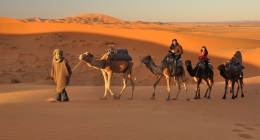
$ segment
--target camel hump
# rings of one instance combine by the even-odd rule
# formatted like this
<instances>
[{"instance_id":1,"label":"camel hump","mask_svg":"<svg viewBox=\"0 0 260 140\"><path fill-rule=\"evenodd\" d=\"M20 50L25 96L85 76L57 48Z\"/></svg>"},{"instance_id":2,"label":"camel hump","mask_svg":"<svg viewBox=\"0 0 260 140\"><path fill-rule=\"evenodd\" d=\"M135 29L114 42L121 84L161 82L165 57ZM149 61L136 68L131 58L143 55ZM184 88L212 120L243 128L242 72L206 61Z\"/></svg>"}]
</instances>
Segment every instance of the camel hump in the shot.
<instances>
[{"instance_id":1,"label":"camel hump","mask_svg":"<svg viewBox=\"0 0 260 140\"><path fill-rule=\"evenodd\" d=\"M108 55L108 59L118 61L123 61L121 60L126 61L132 61L132 57L128 54L128 50L123 48L116 49L112 48L111 48L107 50Z\"/></svg>"}]
</instances>

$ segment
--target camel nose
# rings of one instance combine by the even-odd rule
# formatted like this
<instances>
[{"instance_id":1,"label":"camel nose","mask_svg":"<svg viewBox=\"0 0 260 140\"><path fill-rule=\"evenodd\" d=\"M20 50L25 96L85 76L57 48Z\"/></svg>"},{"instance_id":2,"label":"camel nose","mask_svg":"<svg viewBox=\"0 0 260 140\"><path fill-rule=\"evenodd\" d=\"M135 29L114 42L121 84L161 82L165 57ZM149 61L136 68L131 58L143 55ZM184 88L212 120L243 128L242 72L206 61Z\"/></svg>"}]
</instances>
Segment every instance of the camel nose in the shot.
<instances>
[{"instance_id":1,"label":"camel nose","mask_svg":"<svg viewBox=\"0 0 260 140\"><path fill-rule=\"evenodd\" d=\"M82 60L82 55L80 55L79 58L79 60Z\"/></svg>"}]
</instances>

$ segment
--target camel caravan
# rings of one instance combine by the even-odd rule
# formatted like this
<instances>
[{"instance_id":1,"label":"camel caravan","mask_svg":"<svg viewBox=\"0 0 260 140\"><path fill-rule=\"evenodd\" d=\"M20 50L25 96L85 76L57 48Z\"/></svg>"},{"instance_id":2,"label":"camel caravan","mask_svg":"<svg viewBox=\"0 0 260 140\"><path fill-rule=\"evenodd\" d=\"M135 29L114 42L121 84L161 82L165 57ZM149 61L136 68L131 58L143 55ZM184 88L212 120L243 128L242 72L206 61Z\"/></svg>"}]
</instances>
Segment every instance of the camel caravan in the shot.
<instances>
[{"instance_id":1,"label":"camel caravan","mask_svg":"<svg viewBox=\"0 0 260 140\"><path fill-rule=\"evenodd\" d=\"M106 50L104 55L100 58L96 58L92 53L88 52L80 55L79 59L84 62L90 67L97 69L101 71L103 75L105 84L105 91L103 96L104 97L100 98L105 100L107 96L107 92L116 99L120 99L120 98L127 86L127 81L131 82L132 89L132 93L129 99L133 99L135 85L132 78L132 70L133 66L132 57L128 53L128 49L117 49L111 48ZM177 92L176 97L171 100L176 100L181 90L180 81L182 82L187 96L187 100L190 100L188 96L187 89L184 66L181 57L179 59L175 59L177 50L171 49L168 54L162 60L157 66L150 55L146 56L140 58L140 68L144 63L148 70L158 77L154 84L153 89L151 100L155 100L155 93L156 85L158 84L162 77L165 77L167 82L167 88L168 96L165 100L170 100L171 78L173 78L176 84L177 88ZM195 95L194 99L200 99L200 83L203 82L207 85L207 89L204 95L209 100L214 81L213 77L214 77L213 67L208 58L206 57L208 53L205 46L203 46L199 55L199 60L193 69L190 59L185 61L185 67L189 75L194 78L196 85ZM234 55L231 60L224 63L219 66L218 69L220 71L220 75L225 79L225 89L223 99L226 99L227 89L230 84L230 91L232 94L232 99L236 99L240 88L241 90L241 97L244 97L243 90L243 72L241 71L244 67L241 62L239 63ZM123 73L123 87L119 95L114 94L110 88L111 84L111 80L114 73ZM234 85L237 84L237 92L235 97L234 93ZM242 58L241 54L238 50L235 55L239 54ZM181 50L181 55L183 52ZM138 74L139 68L137 72ZM241 70L238 69L241 68Z\"/></svg>"}]
</instances>

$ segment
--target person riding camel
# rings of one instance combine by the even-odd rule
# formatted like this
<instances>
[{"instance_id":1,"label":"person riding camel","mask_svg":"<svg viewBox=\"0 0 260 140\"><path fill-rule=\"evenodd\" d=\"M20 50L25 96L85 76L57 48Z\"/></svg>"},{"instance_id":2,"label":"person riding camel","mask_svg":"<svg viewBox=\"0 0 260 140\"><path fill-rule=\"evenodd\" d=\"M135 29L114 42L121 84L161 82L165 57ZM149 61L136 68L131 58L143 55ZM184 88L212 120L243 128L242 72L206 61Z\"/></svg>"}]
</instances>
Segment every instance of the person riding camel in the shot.
<instances>
[{"instance_id":1,"label":"person riding camel","mask_svg":"<svg viewBox=\"0 0 260 140\"><path fill-rule=\"evenodd\" d=\"M53 52L53 59L52 63L51 76L54 80L57 86L56 88L57 96L56 100L58 101L69 101L69 99L67 93L65 89L66 87L69 83L70 77L72 73L70 66L68 62L63 56L63 51L59 49L55 49ZM63 97L63 100L62 99Z\"/></svg>"},{"instance_id":2,"label":"person riding camel","mask_svg":"<svg viewBox=\"0 0 260 140\"><path fill-rule=\"evenodd\" d=\"M239 77L242 77L242 55L240 51L236 51L236 52L232 58L231 57L230 63L237 66L238 67L238 71Z\"/></svg>"},{"instance_id":3,"label":"person riding camel","mask_svg":"<svg viewBox=\"0 0 260 140\"><path fill-rule=\"evenodd\" d=\"M204 46L203 45L198 56L200 62L204 62L204 63L206 67L207 74L210 75L210 72L208 64L209 63L208 60L210 59L207 58L208 52L207 48Z\"/></svg>"},{"instance_id":4,"label":"person riding camel","mask_svg":"<svg viewBox=\"0 0 260 140\"><path fill-rule=\"evenodd\" d=\"M173 64L171 65L169 65L170 73L172 76L175 76L175 71L177 67L177 63L179 59L180 59L182 54L183 54L183 50L181 45L178 43L177 39L173 39L171 45L170 44L170 49L169 51L173 57L174 59Z\"/></svg>"}]
</instances>

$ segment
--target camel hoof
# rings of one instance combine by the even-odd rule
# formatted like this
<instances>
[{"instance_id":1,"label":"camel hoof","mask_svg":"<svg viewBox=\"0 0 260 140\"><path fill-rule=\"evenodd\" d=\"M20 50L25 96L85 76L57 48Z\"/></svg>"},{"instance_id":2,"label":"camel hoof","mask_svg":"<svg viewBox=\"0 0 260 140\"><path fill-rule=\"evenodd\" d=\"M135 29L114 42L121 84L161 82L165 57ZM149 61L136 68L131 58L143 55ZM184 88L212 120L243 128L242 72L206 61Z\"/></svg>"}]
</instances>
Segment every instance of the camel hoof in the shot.
<instances>
[{"instance_id":1,"label":"camel hoof","mask_svg":"<svg viewBox=\"0 0 260 140\"><path fill-rule=\"evenodd\" d=\"M244 97L244 95L241 95L241 97Z\"/></svg>"},{"instance_id":2,"label":"camel hoof","mask_svg":"<svg viewBox=\"0 0 260 140\"><path fill-rule=\"evenodd\" d=\"M235 97L230 98L233 99L235 99Z\"/></svg>"},{"instance_id":3,"label":"camel hoof","mask_svg":"<svg viewBox=\"0 0 260 140\"><path fill-rule=\"evenodd\" d=\"M194 98L194 100L197 100L197 98Z\"/></svg>"},{"instance_id":4,"label":"camel hoof","mask_svg":"<svg viewBox=\"0 0 260 140\"><path fill-rule=\"evenodd\" d=\"M188 99L187 97L187 101L190 101L189 97Z\"/></svg>"},{"instance_id":5,"label":"camel hoof","mask_svg":"<svg viewBox=\"0 0 260 140\"><path fill-rule=\"evenodd\" d=\"M172 100L177 100L177 98L173 98Z\"/></svg>"},{"instance_id":6,"label":"camel hoof","mask_svg":"<svg viewBox=\"0 0 260 140\"><path fill-rule=\"evenodd\" d=\"M114 94L113 96L115 100L119 100L120 98L115 96Z\"/></svg>"},{"instance_id":7,"label":"camel hoof","mask_svg":"<svg viewBox=\"0 0 260 140\"><path fill-rule=\"evenodd\" d=\"M166 99L166 101L170 101L170 99Z\"/></svg>"},{"instance_id":8,"label":"camel hoof","mask_svg":"<svg viewBox=\"0 0 260 140\"><path fill-rule=\"evenodd\" d=\"M150 100L155 100L155 97L151 97Z\"/></svg>"},{"instance_id":9,"label":"camel hoof","mask_svg":"<svg viewBox=\"0 0 260 140\"><path fill-rule=\"evenodd\" d=\"M207 97L207 99L210 99L210 97Z\"/></svg>"},{"instance_id":10,"label":"camel hoof","mask_svg":"<svg viewBox=\"0 0 260 140\"><path fill-rule=\"evenodd\" d=\"M101 100L106 100L106 97L102 97Z\"/></svg>"},{"instance_id":11,"label":"camel hoof","mask_svg":"<svg viewBox=\"0 0 260 140\"><path fill-rule=\"evenodd\" d=\"M226 97L221 98L224 99L226 99Z\"/></svg>"},{"instance_id":12,"label":"camel hoof","mask_svg":"<svg viewBox=\"0 0 260 140\"><path fill-rule=\"evenodd\" d=\"M127 98L130 100L133 100L132 96L131 98Z\"/></svg>"}]
</instances>

